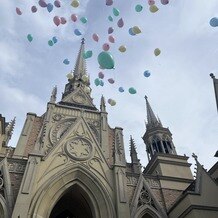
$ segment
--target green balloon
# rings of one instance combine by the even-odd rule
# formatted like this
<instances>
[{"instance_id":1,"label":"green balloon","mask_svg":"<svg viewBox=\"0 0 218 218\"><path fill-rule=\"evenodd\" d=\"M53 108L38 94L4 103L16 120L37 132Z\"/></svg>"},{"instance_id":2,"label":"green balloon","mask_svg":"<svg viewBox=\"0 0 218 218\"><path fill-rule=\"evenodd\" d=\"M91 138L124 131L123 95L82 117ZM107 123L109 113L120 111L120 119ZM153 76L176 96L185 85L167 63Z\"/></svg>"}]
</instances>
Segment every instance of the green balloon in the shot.
<instances>
[{"instance_id":1,"label":"green balloon","mask_svg":"<svg viewBox=\"0 0 218 218\"><path fill-rule=\"evenodd\" d=\"M141 12L143 8L143 6L139 4L135 6L135 8L136 12Z\"/></svg>"},{"instance_id":2,"label":"green balloon","mask_svg":"<svg viewBox=\"0 0 218 218\"><path fill-rule=\"evenodd\" d=\"M28 33L27 38L30 43L33 39L32 35L30 34L29 35Z\"/></svg>"},{"instance_id":3,"label":"green balloon","mask_svg":"<svg viewBox=\"0 0 218 218\"><path fill-rule=\"evenodd\" d=\"M94 81L95 85L98 86L99 86L101 82L100 82L99 78L96 78Z\"/></svg>"},{"instance_id":4,"label":"green balloon","mask_svg":"<svg viewBox=\"0 0 218 218\"><path fill-rule=\"evenodd\" d=\"M113 17L112 16L108 16L108 20L112 22L113 22Z\"/></svg>"},{"instance_id":5,"label":"green balloon","mask_svg":"<svg viewBox=\"0 0 218 218\"><path fill-rule=\"evenodd\" d=\"M53 44L54 44L52 40L49 40L48 43L49 46L53 46Z\"/></svg>"},{"instance_id":6,"label":"green balloon","mask_svg":"<svg viewBox=\"0 0 218 218\"><path fill-rule=\"evenodd\" d=\"M86 58L88 58L92 57L93 52L90 50L86 52Z\"/></svg>"},{"instance_id":7,"label":"green balloon","mask_svg":"<svg viewBox=\"0 0 218 218\"><path fill-rule=\"evenodd\" d=\"M113 8L113 12L114 16L119 16L120 12L117 8Z\"/></svg>"},{"instance_id":8,"label":"green balloon","mask_svg":"<svg viewBox=\"0 0 218 218\"><path fill-rule=\"evenodd\" d=\"M86 22L87 24L87 20L88 21L86 17L82 17L81 16L80 21L85 24Z\"/></svg>"},{"instance_id":9,"label":"green balloon","mask_svg":"<svg viewBox=\"0 0 218 218\"><path fill-rule=\"evenodd\" d=\"M114 69L114 63L115 65L113 57L109 52L104 51L102 52L98 55L98 62L101 68L106 69Z\"/></svg>"},{"instance_id":10,"label":"green balloon","mask_svg":"<svg viewBox=\"0 0 218 218\"><path fill-rule=\"evenodd\" d=\"M135 88L131 87L130 89L129 87L129 93L132 94L136 94L136 92Z\"/></svg>"}]
</instances>

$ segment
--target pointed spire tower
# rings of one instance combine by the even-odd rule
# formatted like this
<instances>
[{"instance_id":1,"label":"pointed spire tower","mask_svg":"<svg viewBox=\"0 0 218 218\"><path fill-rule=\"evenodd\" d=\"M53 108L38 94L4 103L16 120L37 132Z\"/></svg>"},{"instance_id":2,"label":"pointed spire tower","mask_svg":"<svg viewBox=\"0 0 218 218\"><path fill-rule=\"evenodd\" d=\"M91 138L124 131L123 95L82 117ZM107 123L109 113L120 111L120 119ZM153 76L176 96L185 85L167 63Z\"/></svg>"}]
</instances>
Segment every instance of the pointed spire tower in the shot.
<instances>
[{"instance_id":1,"label":"pointed spire tower","mask_svg":"<svg viewBox=\"0 0 218 218\"><path fill-rule=\"evenodd\" d=\"M89 77L87 74L86 65L84 57L85 49L85 41L84 37L81 41L81 43L79 51L74 69L74 71L68 74L67 73L68 82L65 86L65 89L63 94L62 95L62 99L60 103L59 101L59 104L89 109L93 110L97 110L97 109L93 103L92 99L90 95L91 94L90 81Z\"/></svg>"},{"instance_id":2,"label":"pointed spire tower","mask_svg":"<svg viewBox=\"0 0 218 218\"><path fill-rule=\"evenodd\" d=\"M4 144L6 146L8 146L8 143L12 136L15 125L16 119L16 118L15 116L7 126L5 131L5 135Z\"/></svg>"},{"instance_id":3,"label":"pointed spire tower","mask_svg":"<svg viewBox=\"0 0 218 218\"><path fill-rule=\"evenodd\" d=\"M146 127L146 131L143 137L143 139L146 145L146 149L148 156L149 161L153 156L156 152L157 153L176 154L176 151L172 141L172 135L168 128L164 128L159 118L156 117L152 109L147 96L145 96L146 103L147 117Z\"/></svg>"}]
</instances>

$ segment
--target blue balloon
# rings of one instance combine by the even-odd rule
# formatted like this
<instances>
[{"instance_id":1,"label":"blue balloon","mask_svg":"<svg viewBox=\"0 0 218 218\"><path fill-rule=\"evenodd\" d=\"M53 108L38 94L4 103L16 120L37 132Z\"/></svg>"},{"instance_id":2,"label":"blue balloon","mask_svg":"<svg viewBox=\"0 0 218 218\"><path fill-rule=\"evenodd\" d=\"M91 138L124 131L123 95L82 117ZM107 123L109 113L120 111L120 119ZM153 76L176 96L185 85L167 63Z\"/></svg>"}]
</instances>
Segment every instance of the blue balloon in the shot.
<instances>
[{"instance_id":1,"label":"blue balloon","mask_svg":"<svg viewBox=\"0 0 218 218\"><path fill-rule=\"evenodd\" d=\"M210 21L210 25L213 27L217 27L218 25L218 18L216 17L212 18Z\"/></svg>"},{"instance_id":2,"label":"blue balloon","mask_svg":"<svg viewBox=\"0 0 218 218\"><path fill-rule=\"evenodd\" d=\"M124 92L124 88L123 87L119 87L118 91L119 89L119 92L123 93L121 92Z\"/></svg>"},{"instance_id":3,"label":"blue balloon","mask_svg":"<svg viewBox=\"0 0 218 218\"><path fill-rule=\"evenodd\" d=\"M63 63L66 65L69 65L70 61L68 59L64 59Z\"/></svg>"},{"instance_id":4,"label":"blue balloon","mask_svg":"<svg viewBox=\"0 0 218 218\"><path fill-rule=\"evenodd\" d=\"M104 86L104 83L101 79L100 82L100 86Z\"/></svg>"},{"instance_id":5,"label":"blue balloon","mask_svg":"<svg viewBox=\"0 0 218 218\"><path fill-rule=\"evenodd\" d=\"M144 73L145 78L146 77L149 77L151 74L147 69Z\"/></svg>"},{"instance_id":6,"label":"blue balloon","mask_svg":"<svg viewBox=\"0 0 218 218\"><path fill-rule=\"evenodd\" d=\"M53 5L50 3L47 4L47 9L49 13L53 10Z\"/></svg>"},{"instance_id":7,"label":"blue balloon","mask_svg":"<svg viewBox=\"0 0 218 218\"><path fill-rule=\"evenodd\" d=\"M75 35L79 36L83 34L77 29L74 30Z\"/></svg>"},{"instance_id":8,"label":"blue balloon","mask_svg":"<svg viewBox=\"0 0 218 218\"><path fill-rule=\"evenodd\" d=\"M57 43L57 38L55 37L53 37L52 40L54 44Z\"/></svg>"},{"instance_id":9,"label":"blue balloon","mask_svg":"<svg viewBox=\"0 0 218 218\"><path fill-rule=\"evenodd\" d=\"M129 30L129 34L133 36L136 35L133 31L131 27Z\"/></svg>"}]
</instances>

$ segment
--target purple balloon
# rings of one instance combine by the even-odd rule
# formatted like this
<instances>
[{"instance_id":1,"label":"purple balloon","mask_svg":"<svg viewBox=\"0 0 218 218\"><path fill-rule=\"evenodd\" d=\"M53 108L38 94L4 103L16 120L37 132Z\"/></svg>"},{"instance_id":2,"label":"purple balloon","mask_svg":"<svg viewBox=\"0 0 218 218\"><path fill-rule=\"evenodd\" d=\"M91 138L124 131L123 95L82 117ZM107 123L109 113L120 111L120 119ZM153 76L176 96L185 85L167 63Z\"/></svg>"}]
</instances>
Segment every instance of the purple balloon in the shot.
<instances>
[{"instance_id":1,"label":"purple balloon","mask_svg":"<svg viewBox=\"0 0 218 218\"><path fill-rule=\"evenodd\" d=\"M18 15L22 15L22 13L20 9L21 8L16 8L16 12Z\"/></svg>"},{"instance_id":2,"label":"purple balloon","mask_svg":"<svg viewBox=\"0 0 218 218\"><path fill-rule=\"evenodd\" d=\"M153 0L148 0L148 3L150 6L155 4L155 1Z\"/></svg>"},{"instance_id":3,"label":"purple balloon","mask_svg":"<svg viewBox=\"0 0 218 218\"><path fill-rule=\"evenodd\" d=\"M56 26L59 26L61 22L61 18L59 16L55 16L53 19L53 23L54 22Z\"/></svg>"},{"instance_id":4,"label":"purple balloon","mask_svg":"<svg viewBox=\"0 0 218 218\"><path fill-rule=\"evenodd\" d=\"M118 27L121 28L124 26L124 22L122 18L120 18L117 23Z\"/></svg>"},{"instance_id":5,"label":"purple balloon","mask_svg":"<svg viewBox=\"0 0 218 218\"><path fill-rule=\"evenodd\" d=\"M37 7L36 6L32 6L31 9L32 13L36 13L37 11Z\"/></svg>"},{"instance_id":6,"label":"purple balloon","mask_svg":"<svg viewBox=\"0 0 218 218\"><path fill-rule=\"evenodd\" d=\"M55 0L57 1L54 1L54 5L58 8L62 7L61 6L61 4L59 0Z\"/></svg>"},{"instance_id":7,"label":"purple balloon","mask_svg":"<svg viewBox=\"0 0 218 218\"><path fill-rule=\"evenodd\" d=\"M111 35L109 37L108 36L109 42L114 43L115 43L115 38Z\"/></svg>"},{"instance_id":8,"label":"purple balloon","mask_svg":"<svg viewBox=\"0 0 218 218\"><path fill-rule=\"evenodd\" d=\"M76 14L72 14L71 16L71 20L74 22L78 21L77 20L77 15Z\"/></svg>"},{"instance_id":9,"label":"purple balloon","mask_svg":"<svg viewBox=\"0 0 218 218\"><path fill-rule=\"evenodd\" d=\"M67 21L66 20L64 17L61 17L60 20L61 20L61 24L66 24Z\"/></svg>"},{"instance_id":10,"label":"purple balloon","mask_svg":"<svg viewBox=\"0 0 218 218\"><path fill-rule=\"evenodd\" d=\"M103 72L99 72L98 75L99 78L102 79L104 78L104 76Z\"/></svg>"},{"instance_id":11,"label":"purple balloon","mask_svg":"<svg viewBox=\"0 0 218 218\"><path fill-rule=\"evenodd\" d=\"M104 51L108 51L110 49L110 45L108 43L104 43L102 47Z\"/></svg>"},{"instance_id":12,"label":"purple balloon","mask_svg":"<svg viewBox=\"0 0 218 218\"><path fill-rule=\"evenodd\" d=\"M109 27L108 30L108 34L109 34L113 33L114 29L111 27Z\"/></svg>"},{"instance_id":13,"label":"purple balloon","mask_svg":"<svg viewBox=\"0 0 218 218\"><path fill-rule=\"evenodd\" d=\"M163 5L167 5L169 2L169 0L161 0L161 2Z\"/></svg>"},{"instance_id":14,"label":"purple balloon","mask_svg":"<svg viewBox=\"0 0 218 218\"><path fill-rule=\"evenodd\" d=\"M111 85L112 84L115 82L113 78L109 78L111 79L108 79L108 81Z\"/></svg>"},{"instance_id":15,"label":"purple balloon","mask_svg":"<svg viewBox=\"0 0 218 218\"><path fill-rule=\"evenodd\" d=\"M113 4L113 0L106 0L106 4L107 6L111 6Z\"/></svg>"},{"instance_id":16,"label":"purple balloon","mask_svg":"<svg viewBox=\"0 0 218 218\"><path fill-rule=\"evenodd\" d=\"M39 0L38 4L42 7L44 8L47 7L47 3L43 0Z\"/></svg>"}]
</instances>

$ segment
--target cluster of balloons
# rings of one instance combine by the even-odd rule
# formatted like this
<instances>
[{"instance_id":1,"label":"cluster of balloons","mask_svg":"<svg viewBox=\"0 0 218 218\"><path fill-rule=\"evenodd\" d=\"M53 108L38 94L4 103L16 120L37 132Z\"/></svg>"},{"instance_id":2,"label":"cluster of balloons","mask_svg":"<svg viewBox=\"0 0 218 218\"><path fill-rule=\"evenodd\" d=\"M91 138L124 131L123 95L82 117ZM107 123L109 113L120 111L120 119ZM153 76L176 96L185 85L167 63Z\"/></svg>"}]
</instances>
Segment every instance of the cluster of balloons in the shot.
<instances>
[{"instance_id":1,"label":"cluster of balloons","mask_svg":"<svg viewBox=\"0 0 218 218\"><path fill-rule=\"evenodd\" d=\"M134 36L141 33L141 29L137 26L135 26L129 29L129 34L133 36Z\"/></svg>"},{"instance_id":2,"label":"cluster of balloons","mask_svg":"<svg viewBox=\"0 0 218 218\"><path fill-rule=\"evenodd\" d=\"M101 85L99 86L104 86L104 84L103 80L101 80L98 78L97 77L94 81L95 85L97 86Z\"/></svg>"},{"instance_id":3,"label":"cluster of balloons","mask_svg":"<svg viewBox=\"0 0 218 218\"><path fill-rule=\"evenodd\" d=\"M69 65L70 61L68 59L64 59L63 63L66 65Z\"/></svg>"},{"instance_id":4,"label":"cluster of balloons","mask_svg":"<svg viewBox=\"0 0 218 218\"><path fill-rule=\"evenodd\" d=\"M56 37L54 36L51 41L50 39L48 42L49 47L50 46L52 46L58 42L56 41L58 41Z\"/></svg>"},{"instance_id":5,"label":"cluster of balloons","mask_svg":"<svg viewBox=\"0 0 218 218\"><path fill-rule=\"evenodd\" d=\"M213 17L210 21L210 25L213 27L217 27L218 25L218 18L217 17Z\"/></svg>"},{"instance_id":6,"label":"cluster of balloons","mask_svg":"<svg viewBox=\"0 0 218 218\"><path fill-rule=\"evenodd\" d=\"M54 24L57 26L59 26L60 24L64 24L63 25L67 23L67 20L63 17L55 16L53 19Z\"/></svg>"}]
</instances>

